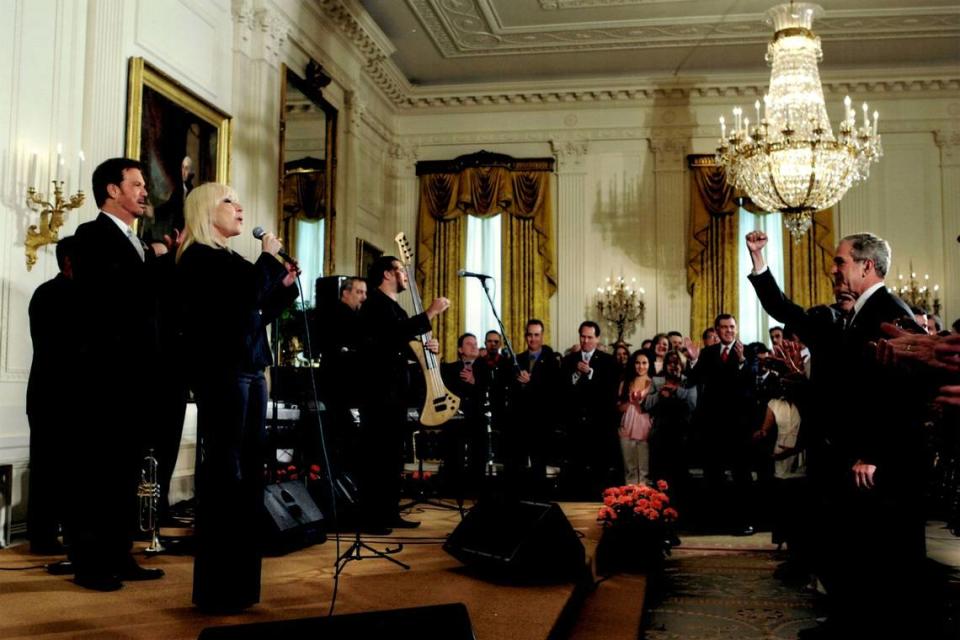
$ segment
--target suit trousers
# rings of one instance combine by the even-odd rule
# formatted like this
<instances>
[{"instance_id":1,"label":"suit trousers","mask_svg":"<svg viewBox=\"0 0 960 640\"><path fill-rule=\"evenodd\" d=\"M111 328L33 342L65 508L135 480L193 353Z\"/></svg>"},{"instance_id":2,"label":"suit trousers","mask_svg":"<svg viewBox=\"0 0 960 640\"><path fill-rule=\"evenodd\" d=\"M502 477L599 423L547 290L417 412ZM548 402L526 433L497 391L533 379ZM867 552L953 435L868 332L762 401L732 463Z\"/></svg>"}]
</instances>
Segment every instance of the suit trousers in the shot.
<instances>
[{"instance_id":1,"label":"suit trousers","mask_svg":"<svg viewBox=\"0 0 960 640\"><path fill-rule=\"evenodd\" d=\"M196 514L195 533L197 544L194 568L193 602L204 609L235 609L252 605L260 600L261 553L260 539L263 517L263 450L267 393L264 375L260 373L217 372L208 374L195 386L198 414L198 438L196 486Z\"/></svg>"}]
</instances>

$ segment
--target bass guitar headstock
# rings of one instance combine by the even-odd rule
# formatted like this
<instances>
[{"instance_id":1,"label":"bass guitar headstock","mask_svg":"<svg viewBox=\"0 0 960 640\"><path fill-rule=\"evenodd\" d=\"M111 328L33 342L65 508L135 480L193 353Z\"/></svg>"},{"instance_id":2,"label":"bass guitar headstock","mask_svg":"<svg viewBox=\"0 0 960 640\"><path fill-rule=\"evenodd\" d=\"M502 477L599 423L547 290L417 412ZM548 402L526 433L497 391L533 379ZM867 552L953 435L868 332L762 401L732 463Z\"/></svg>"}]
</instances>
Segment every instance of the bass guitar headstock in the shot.
<instances>
[{"instance_id":1,"label":"bass guitar headstock","mask_svg":"<svg viewBox=\"0 0 960 640\"><path fill-rule=\"evenodd\" d=\"M409 242L404 233L400 232L395 236L395 240L398 250L398 257L405 267L410 267L413 263L413 252Z\"/></svg>"}]
</instances>

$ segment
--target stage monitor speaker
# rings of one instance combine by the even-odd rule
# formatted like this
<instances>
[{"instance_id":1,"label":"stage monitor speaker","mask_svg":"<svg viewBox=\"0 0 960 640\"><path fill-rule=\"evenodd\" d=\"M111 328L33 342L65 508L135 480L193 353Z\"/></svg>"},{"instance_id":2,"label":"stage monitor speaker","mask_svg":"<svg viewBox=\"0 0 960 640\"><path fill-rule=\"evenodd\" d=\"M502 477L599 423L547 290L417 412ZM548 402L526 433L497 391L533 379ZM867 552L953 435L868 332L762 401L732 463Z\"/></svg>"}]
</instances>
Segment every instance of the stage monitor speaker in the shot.
<instances>
[{"instance_id":1,"label":"stage monitor speaker","mask_svg":"<svg viewBox=\"0 0 960 640\"><path fill-rule=\"evenodd\" d=\"M324 531L324 516L309 494L306 487L297 480L267 485L264 492L264 502L266 513L264 544L264 551L271 554L284 553L310 545L324 542L326 538Z\"/></svg>"},{"instance_id":2,"label":"stage monitor speaker","mask_svg":"<svg viewBox=\"0 0 960 640\"><path fill-rule=\"evenodd\" d=\"M317 309L327 311L333 308L336 303L340 301L340 288L347 277L342 275L334 275L317 278L315 282L315 297L314 302Z\"/></svg>"},{"instance_id":3,"label":"stage monitor speaker","mask_svg":"<svg viewBox=\"0 0 960 640\"><path fill-rule=\"evenodd\" d=\"M491 500L480 502L470 510L442 547L464 564L484 571L525 578L577 579L585 569L585 552L577 534L557 504L525 501Z\"/></svg>"},{"instance_id":4,"label":"stage monitor speaker","mask_svg":"<svg viewBox=\"0 0 960 640\"><path fill-rule=\"evenodd\" d=\"M266 638L322 638L326 640L356 640L360 638L387 638L391 640L475 640L467 609L461 602L439 605L390 610L226 626L209 627L201 631L198 640L248 640Z\"/></svg>"}]
</instances>

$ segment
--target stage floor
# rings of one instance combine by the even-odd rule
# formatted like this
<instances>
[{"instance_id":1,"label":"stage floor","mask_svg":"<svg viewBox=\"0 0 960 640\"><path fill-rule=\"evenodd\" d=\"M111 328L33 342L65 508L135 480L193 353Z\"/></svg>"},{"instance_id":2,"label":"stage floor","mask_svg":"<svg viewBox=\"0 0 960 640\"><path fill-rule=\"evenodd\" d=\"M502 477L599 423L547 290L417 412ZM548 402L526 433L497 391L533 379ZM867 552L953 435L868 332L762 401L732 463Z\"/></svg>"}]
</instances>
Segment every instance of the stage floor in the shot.
<instances>
[{"instance_id":1,"label":"stage floor","mask_svg":"<svg viewBox=\"0 0 960 640\"><path fill-rule=\"evenodd\" d=\"M402 551L392 556L411 566L409 572L383 558L350 561L340 576L335 615L460 602L465 603L477 639L541 640L550 637L591 638L636 637L642 609L645 582L642 576L625 576L601 582L597 589L566 583L518 583L481 577L442 550L441 544L460 522L459 512L425 505L414 507L406 517L422 521L422 526L383 537L363 536L363 541L378 549L404 544ZM193 557L164 555L148 558L137 556L144 566L164 568L166 575L161 581L129 582L119 592L97 593L75 586L69 576L51 576L41 568L0 572L0 638L59 638L192 639L208 626L312 617L328 614L334 586L335 560L353 541L353 535L342 534L339 550L335 539L278 557L264 558L261 603L241 615L209 616L196 611L191 603ZM573 528L580 533L590 567L601 531L595 520L597 503L559 503ZM27 543L0 550L0 568L30 567L57 559L28 554ZM598 597L610 593L618 603L628 602L635 611L626 611L618 604L618 624L623 630L593 628L608 618L603 612L610 606Z\"/></svg>"}]
</instances>

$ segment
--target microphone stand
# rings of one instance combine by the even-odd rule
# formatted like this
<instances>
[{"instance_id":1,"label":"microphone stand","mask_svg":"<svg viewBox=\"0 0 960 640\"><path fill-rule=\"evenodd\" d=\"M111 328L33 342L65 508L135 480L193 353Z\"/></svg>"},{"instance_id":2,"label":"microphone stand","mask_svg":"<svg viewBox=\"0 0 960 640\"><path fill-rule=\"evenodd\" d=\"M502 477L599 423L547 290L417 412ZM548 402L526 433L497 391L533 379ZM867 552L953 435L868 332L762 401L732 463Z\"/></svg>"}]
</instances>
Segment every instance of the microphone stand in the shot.
<instances>
[{"instance_id":1,"label":"microphone stand","mask_svg":"<svg viewBox=\"0 0 960 640\"><path fill-rule=\"evenodd\" d=\"M514 374L519 376L521 369L517 360L516 354L509 337L506 332L502 321L497 311L489 289L487 281L493 279L488 277L479 278L492 312L496 320L502 336L511 356L513 364Z\"/></svg>"}]
</instances>

